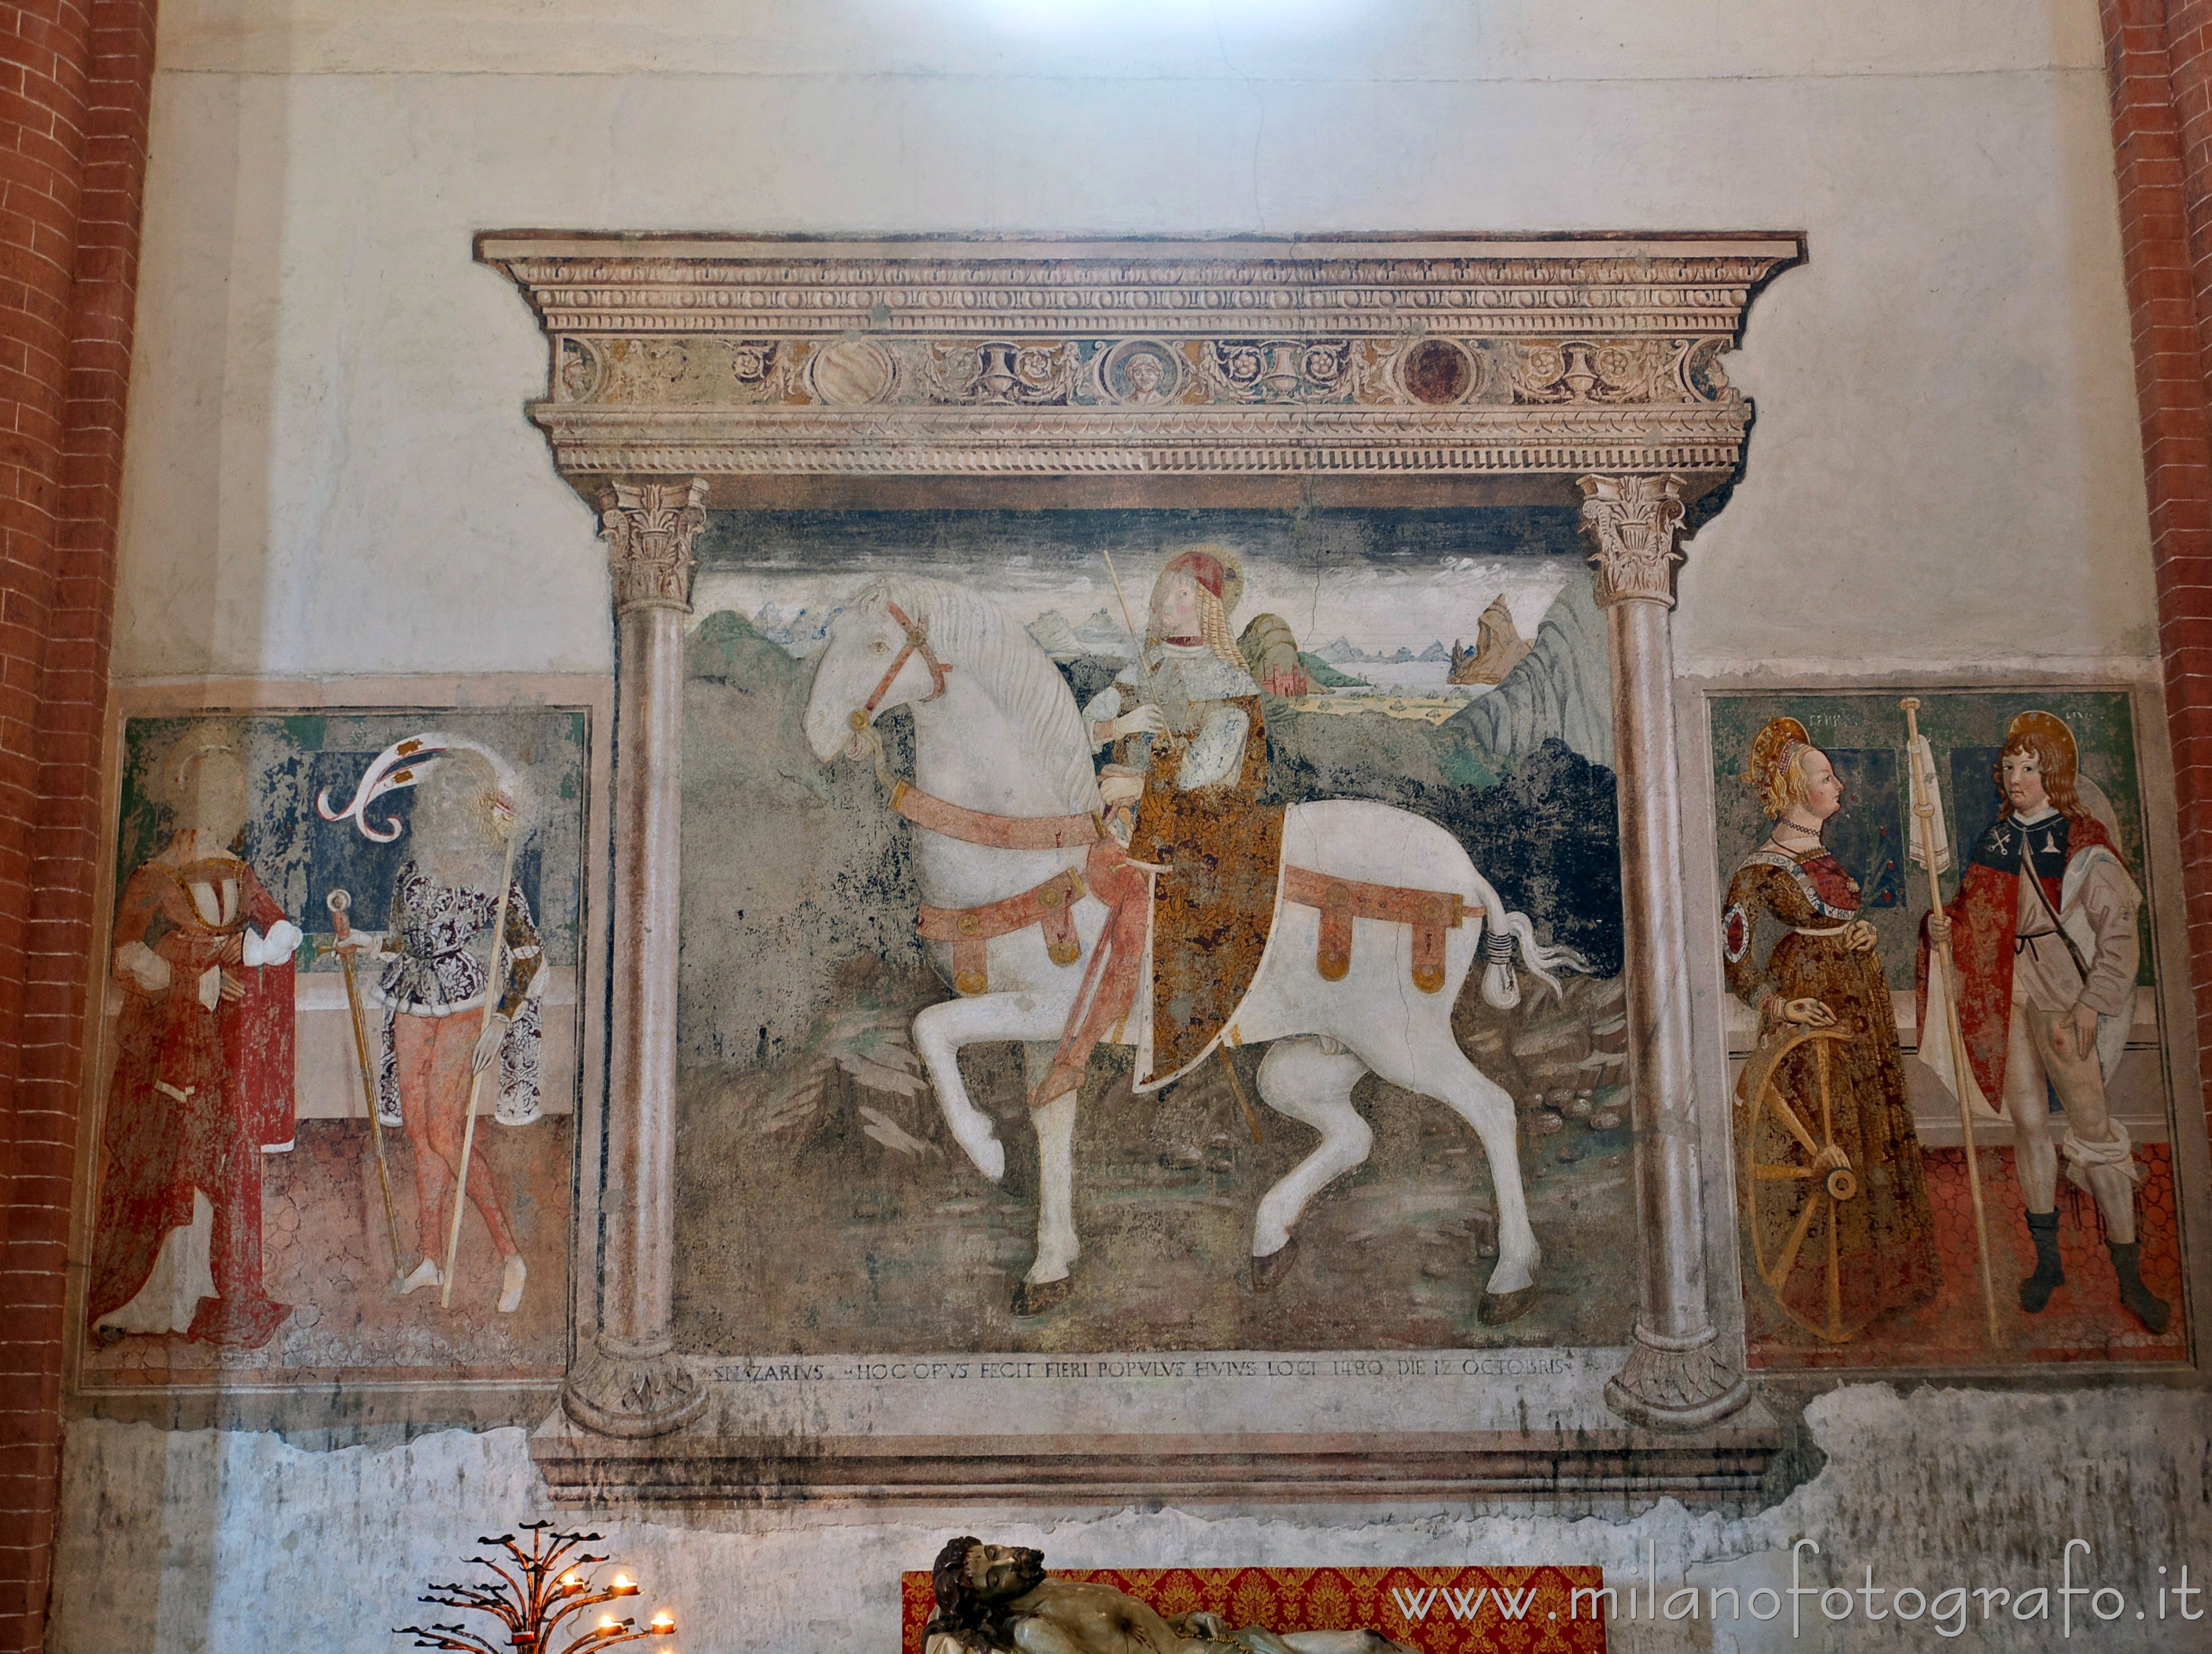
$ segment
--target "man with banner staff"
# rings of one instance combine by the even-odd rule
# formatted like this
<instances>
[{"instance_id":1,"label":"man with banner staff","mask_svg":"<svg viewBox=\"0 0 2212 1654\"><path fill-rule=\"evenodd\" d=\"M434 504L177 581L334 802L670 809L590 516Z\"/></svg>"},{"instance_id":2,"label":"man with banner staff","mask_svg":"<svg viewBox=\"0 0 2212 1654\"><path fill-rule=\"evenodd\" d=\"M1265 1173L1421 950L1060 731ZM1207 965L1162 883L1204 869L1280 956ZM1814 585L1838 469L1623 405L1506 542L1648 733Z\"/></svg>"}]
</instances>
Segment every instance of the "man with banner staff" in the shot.
<instances>
[{"instance_id":1,"label":"man with banner staff","mask_svg":"<svg viewBox=\"0 0 2212 1654\"><path fill-rule=\"evenodd\" d=\"M2002 813L1973 844L1956 895L1924 921L1918 963L1920 1058L1978 1118L1996 1120L1995 1098L2018 1133L2015 1160L2037 1263L2018 1290L2022 1310L2040 1314L2065 1280L2058 1243L2057 1169L2063 1157L2069 1179L2095 1199L2123 1304L2154 1335L2166 1330L2172 1311L2142 1280L2135 1194L2142 1177L2127 1131L2109 1110L2106 1091L2127 1040L2140 958L2136 913L2142 897L2121 852L2117 818L2097 784L2080 773L2078 745L2069 726L2049 711L2027 710L2010 720L1995 775ZM1938 873L1951 866L1931 751L1916 729L1909 753L1914 814L1927 826L1912 837L1913 860ZM2064 1134L2053 1144L2051 1095L2064 1113ZM1953 981L1929 963L1948 954L1955 966ZM1955 1041L1929 1033L1955 1025Z\"/></svg>"}]
</instances>

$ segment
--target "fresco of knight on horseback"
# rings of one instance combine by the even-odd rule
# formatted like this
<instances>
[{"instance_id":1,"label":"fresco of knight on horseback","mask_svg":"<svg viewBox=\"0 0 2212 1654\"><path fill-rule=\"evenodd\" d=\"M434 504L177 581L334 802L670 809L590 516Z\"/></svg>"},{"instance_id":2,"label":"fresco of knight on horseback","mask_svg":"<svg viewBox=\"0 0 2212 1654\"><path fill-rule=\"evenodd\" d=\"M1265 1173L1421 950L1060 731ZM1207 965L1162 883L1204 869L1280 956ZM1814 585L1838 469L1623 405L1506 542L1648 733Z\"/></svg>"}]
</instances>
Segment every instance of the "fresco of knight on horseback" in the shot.
<instances>
[{"instance_id":1,"label":"fresco of knight on horseback","mask_svg":"<svg viewBox=\"0 0 2212 1654\"><path fill-rule=\"evenodd\" d=\"M1139 1090L1166 1085L1222 1045L1270 1043L1256 1080L1268 1106L1315 1128L1322 1140L1263 1195L1253 1221L1251 1282L1262 1292L1281 1281L1297 1255L1292 1230L1313 1195L1366 1159L1373 1134L1350 1096L1366 1073L1444 1103L1476 1130L1490 1163L1498 1204L1499 1256L1478 1305L1482 1321L1498 1325L1527 1310L1540 1255L1528 1221L1510 1098L1470 1062L1451 1033L1450 1007L1480 955L1490 1003L1516 1003L1516 960L1557 992L1556 970L1588 969L1573 950L1541 944L1526 915L1510 911L1448 830L1389 805L1346 800L1264 806L1266 735L1256 686L1228 639L1234 562L1209 551L1174 561L1160 579L1140 659L1083 713L1054 662L999 605L969 588L922 580L878 580L854 595L831 621L803 717L805 739L817 757L883 756L874 721L894 706L911 708L915 775L891 783L891 808L914 825L920 934L957 996L919 1012L912 1032L950 1132L986 1177L1003 1177L1006 1148L961 1080L956 1054L967 1043L1010 1042L1024 1045L1040 1164L1037 1252L1012 1302L1016 1315L1038 1314L1067 1299L1080 1247L1073 1220L1073 1129L1085 1059L1097 1041L1136 1046ZM1108 739L1121 744L1103 782L1091 753Z\"/></svg>"}]
</instances>

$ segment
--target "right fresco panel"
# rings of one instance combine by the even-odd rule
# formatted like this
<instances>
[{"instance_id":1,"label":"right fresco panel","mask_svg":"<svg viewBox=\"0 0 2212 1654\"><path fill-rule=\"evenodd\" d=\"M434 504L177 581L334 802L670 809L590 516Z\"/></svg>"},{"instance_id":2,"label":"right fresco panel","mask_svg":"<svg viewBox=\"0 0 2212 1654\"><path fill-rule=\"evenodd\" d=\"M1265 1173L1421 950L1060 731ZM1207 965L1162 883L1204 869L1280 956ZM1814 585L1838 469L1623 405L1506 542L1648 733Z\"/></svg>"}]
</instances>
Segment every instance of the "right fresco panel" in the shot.
<instances>
[{"instance_id":1,"label":"right fresco panel","mask_svg":"<svg viewBox=\"0 0 2212 1654\"><path fill-rule=\"evenodd\" d=\"M1713 946L1724 968L1737 1211L1751 1364L1763 1368L1965 1368L2066 1361L2184 1362L2188 1347L2168 1076L2160 1022L2144 802L2130 692L2077 687L1921 693L1771 691L1716 696L1709 705L1722 916Z\"/></svg>"}]
</instances>

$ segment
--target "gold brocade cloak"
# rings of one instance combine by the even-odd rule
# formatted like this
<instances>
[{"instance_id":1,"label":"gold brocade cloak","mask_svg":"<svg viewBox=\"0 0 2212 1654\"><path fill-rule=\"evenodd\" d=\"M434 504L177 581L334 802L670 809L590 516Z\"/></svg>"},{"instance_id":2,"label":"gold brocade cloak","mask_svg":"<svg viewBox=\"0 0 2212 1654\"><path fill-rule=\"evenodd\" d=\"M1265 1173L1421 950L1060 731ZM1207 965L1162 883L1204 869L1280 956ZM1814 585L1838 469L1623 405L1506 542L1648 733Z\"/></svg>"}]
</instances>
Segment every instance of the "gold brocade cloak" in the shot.
<instances>
[{"instance_id":1,"label":"gold brocade cloak","mask_svg":"<svg viewBox=\"0 0 2212 1654\"><path fill-rule=\"evenodd\" d=\"M1197 717L1170 718L1187 730L1152 739L1146 787L1137 812L1129 854L1135 859L1170 868L1155 880L1152 920L1152 1065L1139 1084L1152 1086L1176 1077L1204 1055L1251 986L1266 946L1277 897L1285 809L1260 802L1267 783L1267 737L1259 696L1252 695L1198 703L1199 716L1214 706L1238 708L1249 720L1242 758L1234 774L1218 784L1182 790L1175 780Z\"/></svg>"}]
</instances>

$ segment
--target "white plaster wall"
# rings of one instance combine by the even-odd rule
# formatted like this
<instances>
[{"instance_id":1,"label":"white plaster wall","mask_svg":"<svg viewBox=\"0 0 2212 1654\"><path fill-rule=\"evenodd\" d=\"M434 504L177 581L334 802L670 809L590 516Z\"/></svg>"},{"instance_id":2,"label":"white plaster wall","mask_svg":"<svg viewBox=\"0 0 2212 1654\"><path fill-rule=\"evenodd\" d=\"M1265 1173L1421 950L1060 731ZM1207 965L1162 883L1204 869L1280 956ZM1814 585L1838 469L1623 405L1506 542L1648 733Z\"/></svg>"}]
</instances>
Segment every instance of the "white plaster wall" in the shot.
<instances>
[{"instance_id":1,"label":"white plaster wall","mask_svg":"<svg viewBox=\"0 0 2212 1654\"><path fill-rule=\"evenodd\" d=\"M1692 549L1678 627L1684 671L1724 671L1737 662L2136 658L2153 653L2150 585L2106 107L2093 0L1722 3L1720 0L666 0L628 7L575 1L171 0L162 14L116 658L118 675L605 668L610 655L599 552L520 405L543 386L543 344L519 295L468 258L472 231L514 226L670 230L1237 232L1286 230L1804 228L1814 256L1759 300L1732 374L1760 403L1747 483Z\"/></svg>"},{"instance_id":2,"label":"white plaster wall","mask_svg":"<svg viewBox=\"0 0 2212 1654\"><path fill-rule=\"evenodd\" d=\"M1631 1523L1385 1508L1346 1512L1329 1524L1261 1511L1169 1510L1041 1523L1033 1512L970 1511L882 1520L861 1513L702 1517L684 1526L600 1522L609 1554L646 1587L639 1605L676 1613L684 1654L886 1654L896 1645L899 1571L927 1566L947 1537L979 1528L1071 1566L1601 1563L1612 1584L1654 1570L1662 1607L1682 1587L1788 1590L1795 1542L1811 1535L1820 1548L1797 1559L1803 1585L1911 1587L1931 1599L1954 1587L2056 1590L2065 1542L2079 1537L2073 1581L2125 1593L2117 1620L2094 1622L2087 1599L2072 1600L2073 1641L2063 1638L2055 1596L2047 1619L2012 1621L2006 1601L1968 1602L1961 1635L1867 1621L1865 1598L1831 1602L1851 1617L1832 1625L1817 1596L1788 1600L1765 1626L1722 1607L1717 1621L1613 1623L1613 1654L1690 1651L2045 1650L2081 1645L2103 1654L2179 1654L2212 1645L2212 1619L2185 1626L2172 1598L2160 1621L2157 1569L2190 1564L2192 1584L2212 1568L2212 1473L2203 1450L2212 1409L2203 1399L2142 1389L2112 1389L2098 1401L1858 1386L1820 1398L1808 1417L1827 1465L1785 1501L1746 1521L1692 1514L1671 1501ZM536 1510L523 1432L439 1432L401 1446L306 1452L269 1435L164 1432L147 1426L82 1422L70 1432L64 1462L69 1511L52 1642L56 1654L247 1653L366 1654L404 1646L386 1628L421 1618L415 1597L427 1580L474 1577L459 1561Z\"/></svg>"},{"instance_id":3,"label":"white plaster wall","mask_svg":"<svg viewBox=\"0 0 2212 1654\"><path fill-rule=\"evenodd\" d=\"M669 230L1233 232L1369 229L1805 228L1814 258L1759 298L1731 373L1760 403L1747 481L1692 548L1677 622L1681 670L2145 657L2155 650L2143 502L2094 0L166 0L161 20L115 664L119 677L607 669L605 578L590 523L520 412L544 380L543 344L520 296L469 258L471 234L492 226ZM1056 1523L984 1510L890 1526L853 1512L616 1531L624 1555L691 1617L686 1650L882 1650L892 1626L892 1581L955 1529L1037 1537L1062 1564L1595 1560L1623 1570L1649 1537L1668 1582L1773 1583L1801 1531L1896 1583L2011 1583L2079 1534L2137 1576L2188 1549L2211 1572L2203 1402L2135 1389L2028 1398L1860 1389L1814 1404L1827 1470L1781 1508L1735 1525L1667 1510L1632 1524L1456 1517L1370 1508L1253 1516L1197 1509ZM317 1453L270 1438L85 1423L71 1433L56 1646L65 1651L388 1649L411 1591L471 1540L536 1509L518 1432ZM1616 1649L1830 1647L1808 1633L1621 1629ZM2185 1648L2166 1627L2101 1627L2100 1648ZM2032 1626L1955 1646L2047 1647L2051 1628Z\"/></svg>"}]
</instances>

